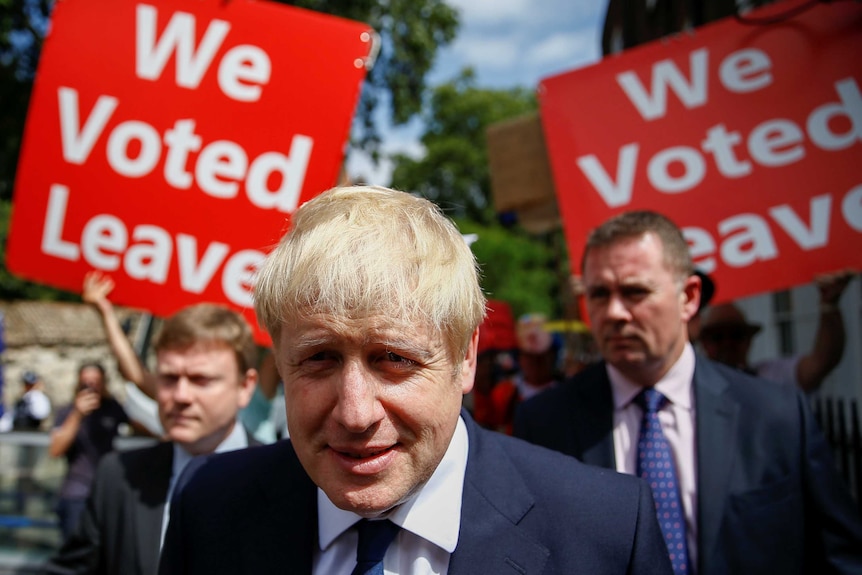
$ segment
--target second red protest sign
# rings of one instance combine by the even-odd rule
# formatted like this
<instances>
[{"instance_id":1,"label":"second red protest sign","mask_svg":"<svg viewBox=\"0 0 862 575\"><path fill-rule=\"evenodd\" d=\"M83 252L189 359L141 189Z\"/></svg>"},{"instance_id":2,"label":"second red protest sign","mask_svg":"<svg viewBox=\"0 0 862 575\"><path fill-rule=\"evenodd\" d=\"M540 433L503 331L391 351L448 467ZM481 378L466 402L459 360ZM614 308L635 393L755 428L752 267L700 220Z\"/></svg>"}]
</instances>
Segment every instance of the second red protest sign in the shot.
<instances>
[{"instance_id":1,"label":"second red protest sign","mask_svg":"<svg viewBox=\"0 0 862 575\"><path fill-rule=\"evenodd\" d=\"M697 266L716 277L720 301L810 282L815 274L857 265L862 242L862 64L862 8L849 3L819 4L792 19L778 17L794 4L781 2L746 16L754 23L744 24L732 18L699 28L694 32L629 50L596 65L545 79L540 86L541 114L570 252L578 262L589 230L623 210L648 209L663 212L683 228Z\"/></svg>"}]
</instances>

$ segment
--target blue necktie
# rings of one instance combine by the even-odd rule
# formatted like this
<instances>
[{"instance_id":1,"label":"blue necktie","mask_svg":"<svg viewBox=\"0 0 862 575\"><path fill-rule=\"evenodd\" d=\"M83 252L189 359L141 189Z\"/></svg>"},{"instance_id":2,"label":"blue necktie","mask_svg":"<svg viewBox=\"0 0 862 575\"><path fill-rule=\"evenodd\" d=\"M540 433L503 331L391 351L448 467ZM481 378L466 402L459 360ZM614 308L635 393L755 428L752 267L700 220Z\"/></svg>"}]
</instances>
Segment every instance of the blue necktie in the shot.
<instances>
[{"instance_id":1,"label":"blue necktie","mask_svg":"<svg viewBox=\"0 0 862 575\"><path fill-rule=\"evenodd\" d=\"M672 453L661 427L658 412L669 400L654 388L645 388L633 401L643 409L644 414L641 426L638 442L637 463L638 475L649 483L653 494L659 524L667 546L675 575L689 574L685 519L680 497L679 486Z\"/></svg>"},{"instance_id":2,"label":"blue necktie","mask_svg":"<svg viewBox=\"0 0 862 575\"><path fill-rule=\"evenodd\" d=\"M384 575L383 559L390 544L401 528L388 520L371 521L364 519L357 523L358 534L357 563L351 575Z\"/></svg>"}]
</instances>

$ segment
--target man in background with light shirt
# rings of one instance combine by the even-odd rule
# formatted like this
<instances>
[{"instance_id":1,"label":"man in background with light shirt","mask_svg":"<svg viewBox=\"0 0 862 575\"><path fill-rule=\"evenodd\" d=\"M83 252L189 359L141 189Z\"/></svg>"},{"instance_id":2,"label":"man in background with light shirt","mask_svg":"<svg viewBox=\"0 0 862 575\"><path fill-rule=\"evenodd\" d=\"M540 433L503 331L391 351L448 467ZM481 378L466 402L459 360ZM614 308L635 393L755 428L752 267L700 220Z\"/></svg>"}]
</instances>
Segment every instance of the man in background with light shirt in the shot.
<instances>
[{"instance_id":1,"label":"man in background with light shirt","mask_svg":"<svg viewBox=\"0 0 862 575\"><path fill-rule=\"evenodd\" d=\"M213 304L199 304L181 310L163 324L154 346L156 354L155 387L160 419L168 441L147 448L108 455L100 463L87 505L76 530L46 566L47 574L151 575L156 573L161 545L170 515L169 497L184 467L196 456L245 448L256 443L237 420L237 412L248 404L259 376L254 368L257 353L250 326L238 313Z\"/></svg>"},{"instance_id":2,"label":"man in background with light shirt","mask_svg":"<svg viewBox=\"0 0 862 575\"><path fill-rule=\"evenodd\" d=\"M634 211L610 219L590 234L581 263L587 310L595 340L604 359L557 388L521 405L515 419L514 435L573 456L585 462L650 479L661 524L676 573L707 575L862 573L862 525L848 491L835 470L829 448L801 393L792 387L776 385L696 355L689 341L687 323L698 310L702 280L694 274L688 246L679 228L664 216L650 211ZM665 466L656 474L656 461Z\"/></svg>"}]
</instances>

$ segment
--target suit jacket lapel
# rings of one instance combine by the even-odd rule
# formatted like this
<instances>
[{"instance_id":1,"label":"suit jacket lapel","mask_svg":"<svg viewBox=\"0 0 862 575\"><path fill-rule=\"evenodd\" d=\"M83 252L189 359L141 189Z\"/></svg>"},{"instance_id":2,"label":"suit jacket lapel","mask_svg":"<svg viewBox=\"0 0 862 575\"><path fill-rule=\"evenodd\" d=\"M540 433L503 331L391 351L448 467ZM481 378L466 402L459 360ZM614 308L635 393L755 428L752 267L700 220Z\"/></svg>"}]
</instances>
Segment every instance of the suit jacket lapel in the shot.
<instances>
[{"instance_id":1,"label":"suit jacket lapel","mask_svg":"<svg viewBox=\"0 0 862 575\"><path fill-rule=\"evenodd\" d=\"M152 462L153 474L146 486L147 494L142 494L142 498L159 501L163 504L156 506L138 506L137 526L136 533L138 554L142 568L141 574L157 573L161 544L161 527L172 473L173 455L173 443L166 443L159 446L161 450L159 460ZM204 464L213 453L193 457L180 475L182 481L174 487L175 491L182 488L192 475L194 470ZM247 427L243 426L248 448L262 445L251 433ZM284 549L280 540L275 547L278 551ZM256 515L254 519L259 521L260 517Z\"/></svg>"},{"instance_id":2,"label":"suit jacket lapel","mask_svg":"<svg viewBox=\"0 0 862 575\"><path fill-rule=\"evenodd\" d=\"M572 421L579 446L580 458L585 463L615 470L615 461L613 441L613 400L611 388L604 361L587 369L594 369L595 373L588 377L579 378L574 391L580 398L575 402L576 412Z\"/></svg>"},{"instance_id":3,"label":"suit jacket lapel","mask_svg":"<svg viewBox=\"0 0 862 575\"><path fill-rule=\"evenodd\" d=\"M152 452L152 457L147 463L148 470L143 475L139 493L135 494L138 500L134 502L134 528L138 561L141 573L153 573L157 571L163 516L172 469L173 443L164 443L156 446Z\"/></svg>"},{"instance_id":4,"label":"suit jacket lapel","mask_svg":"<svg viewBox=\"0 0 862 575\"><path fill-rule=\"evenodd\" d=\"M717 539L728 495L729 483L738 439L737 434L739 405L726 392L728 384L724 377L705 358L697 357L694 380L696 415L698 519L699 531L699 562L701 566L709 564L711 552Z\"/></svg>"},{"instance_id":5,"label":"suit jacket lapel","mask_svg":"<svg viewBox=\"0 0 862 575\"><path fill-rule=\"evenodd\" d=\"M279 450L279 456L271 472L259 478L261 508L256 512L243 515L246 524L238 526L238 531L255 535L242 537L245 547L242 551L242 573L289 573L293 575L311 575L314 550L318 543L317 488L302 467L290 442L286 440L263 448Z\"/></svg>"},{"instance_id":6,"label":"suit jacket lapel","mask_svg":"<svg viewBox=\"0 0 862 575\"><path fill-rule=\"evenodd\" d=\"M542 573L549 553L547 548L525 537L518 526L519 521L534 507L534 499L504 451L496 442L486 440L490 432L480 429L468 415L463 415L467 425L470 447L465 479L458 546L450 558L449 575L493 575Z\"/></svg>"}]
</instances>

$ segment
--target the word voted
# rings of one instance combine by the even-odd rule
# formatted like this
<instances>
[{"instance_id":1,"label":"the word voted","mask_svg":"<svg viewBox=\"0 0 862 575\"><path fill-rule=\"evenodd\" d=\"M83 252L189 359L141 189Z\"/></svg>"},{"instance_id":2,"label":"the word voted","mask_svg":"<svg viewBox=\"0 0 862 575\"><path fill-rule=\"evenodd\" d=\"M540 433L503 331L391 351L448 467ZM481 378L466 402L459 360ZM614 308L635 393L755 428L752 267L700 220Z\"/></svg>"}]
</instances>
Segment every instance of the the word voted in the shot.
<instances>
[{"instance_id":1,"label":"the word voted","mask_svg":"<svg viewBox=\"0 0 862 575\"><path fill-rule=\"evenodd\" d=\"M192 119L179 119L162 137L151 124L136 120L123 121L112 129L107 139L105 153L109 165L119 175L129 178L139 178L150 174L158 165L166 148L163 174L166 182L176 189L190 189L195 182L200 190L212 197L226 199L237 197L242 180L247 198L256 207L292 213L298 204L313 146L312 138L299 134L292 135L290 150L287 155L277 151L264 152L252 160L240 144L227 140L217 140L202 147L202 138L194 132L196 122ZM95 144L100 138L119 103L117 98L101 95L82 124L80 114L78 92L71 88L62 87L58 90L62 151L64 159L71 164L82 165L86 163ZM199 151L193 167L189 166L192 153ZM270 189L269 181L278 181L277 189ZM130 155L130 148L139 150L134 155Z\"/></svg>"}]
</instances>

